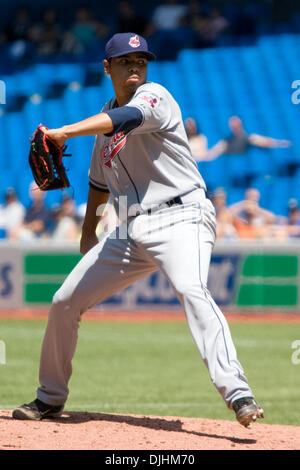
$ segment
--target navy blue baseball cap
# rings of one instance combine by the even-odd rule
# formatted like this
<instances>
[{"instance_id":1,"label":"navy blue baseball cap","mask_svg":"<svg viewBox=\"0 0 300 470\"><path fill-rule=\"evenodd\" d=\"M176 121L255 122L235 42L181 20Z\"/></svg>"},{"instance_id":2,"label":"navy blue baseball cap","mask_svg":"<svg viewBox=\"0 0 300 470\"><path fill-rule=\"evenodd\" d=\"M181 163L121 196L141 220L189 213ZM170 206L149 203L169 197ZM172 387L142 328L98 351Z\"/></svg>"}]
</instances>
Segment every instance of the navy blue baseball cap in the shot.
<instances>
[{"instance_id":1,"label":"navy blue baseball cap","mask_svg":"<svg viewBox=\"0 0 300 470\"><path fill-rule=\"evenodd\" d=\"M148 50L148 46L147 41L143 37L138 35L134 33L118 33L113 36L107 43L105 49L105 56L107 60L114 57L119 57L131 53L135 52L139 52L144 53L148 60L152 61L156 59L156 56Z\"/></svg>"}]
</instances>

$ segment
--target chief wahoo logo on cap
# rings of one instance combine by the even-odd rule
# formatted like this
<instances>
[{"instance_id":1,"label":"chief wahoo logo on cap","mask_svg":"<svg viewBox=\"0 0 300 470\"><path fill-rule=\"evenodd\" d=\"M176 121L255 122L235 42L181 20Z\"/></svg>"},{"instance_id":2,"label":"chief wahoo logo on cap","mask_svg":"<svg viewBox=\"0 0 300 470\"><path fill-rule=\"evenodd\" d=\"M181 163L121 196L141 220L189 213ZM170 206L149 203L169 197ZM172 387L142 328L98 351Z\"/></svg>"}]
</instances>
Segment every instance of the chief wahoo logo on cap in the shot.
<instances>
[{"instance_id":1,"label":"chief wahoo logo on cap","mask_svg":"<svg viewBox=\"0 0 300 470\"><path fill-rule=\"evenodd\" d=\"M136 35L130 38L129 44L130 46L136 48L134 47L139 47L140 45L139 37Z\"/></svg>"}]
</instances>

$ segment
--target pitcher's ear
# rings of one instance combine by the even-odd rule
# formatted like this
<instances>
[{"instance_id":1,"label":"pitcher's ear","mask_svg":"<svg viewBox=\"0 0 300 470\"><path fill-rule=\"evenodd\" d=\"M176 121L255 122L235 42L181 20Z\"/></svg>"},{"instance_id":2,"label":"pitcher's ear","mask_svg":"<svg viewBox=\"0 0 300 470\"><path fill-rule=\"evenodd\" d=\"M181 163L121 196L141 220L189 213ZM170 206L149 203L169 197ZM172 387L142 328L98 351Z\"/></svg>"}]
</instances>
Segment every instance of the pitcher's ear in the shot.
<instances>
[{"instance_id":1,"label":"pitcher's ear","mask_svg":"<svg viewBox=\"0 0 300 470\"><path fill-rule=\"evenodd\" d=\"M105 74L109 76L110 74L110 62L106 59L103 60L103 65Z\"/></svg>"}]
</instances>

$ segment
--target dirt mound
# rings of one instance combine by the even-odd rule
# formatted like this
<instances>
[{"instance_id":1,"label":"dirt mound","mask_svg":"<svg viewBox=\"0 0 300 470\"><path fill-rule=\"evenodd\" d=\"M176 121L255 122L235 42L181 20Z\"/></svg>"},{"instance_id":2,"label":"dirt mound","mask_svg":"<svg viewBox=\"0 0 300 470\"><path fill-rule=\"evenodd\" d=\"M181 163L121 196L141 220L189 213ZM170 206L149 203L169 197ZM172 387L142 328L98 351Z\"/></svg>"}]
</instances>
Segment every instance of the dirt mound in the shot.
<instances>
[{"instance_id":1,"label":"dirt mound","mask_svg":"<svg viewBox=\"0 0 300 470\"><path fill-rule=\"evenodd\" d=\"M19 421L12 419L12 411L0 411L0 450L7 450L143 450L236 450L246 449L251 450L295 450L300 448L300 427L254 423L249 429L243 428L238 422L196 418L148 416L77 412L65 412L60 419L36 422L28 421Z\"/></svg>"}]
</instances>

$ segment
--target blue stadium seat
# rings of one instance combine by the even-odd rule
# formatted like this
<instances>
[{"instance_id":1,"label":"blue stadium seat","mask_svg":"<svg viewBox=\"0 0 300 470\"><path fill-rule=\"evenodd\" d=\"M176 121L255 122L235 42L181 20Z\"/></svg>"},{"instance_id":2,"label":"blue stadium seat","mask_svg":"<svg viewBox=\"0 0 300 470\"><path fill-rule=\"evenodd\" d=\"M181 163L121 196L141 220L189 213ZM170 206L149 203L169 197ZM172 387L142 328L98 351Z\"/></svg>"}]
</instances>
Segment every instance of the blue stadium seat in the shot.
<instances>
[{"instance_id":1,"label":"blue stadium seat","mask_svg":"<svg viewBox=\"0 0 300 470\"><path fill-rule=\"evenodd\" d=\"M85 115L91 115L96 114L100 112L105 102L101 86L95 86L91 87L84 88L80 91L82 98L82 102L83 110Z\"/></svg>"},{"instance_id":2,"label":"blue stadium seat","mask_svg":"<svg viewBox=\"0 0 300 470\"><path fill-rule=\"evenodd\" d=\"M230 174L227 167L226 156L221 156L215 160L206 162L198 162L198 166L199 170L205 181L207 185L208 189L214 189L221 186L228 186L230 183Z\"/></svg>"},{"instance_id":3,"label":"blue stadium seat","mask_svg":"<svg viewBox=\"0 0 300 470\"><path fill-rule=\"evenodd\" d=\"M74 191L74 198L76 201L77 205L83 204L83 203L87 202L89 188L88 171L87 168L85 170L81 170L77 175L77 179L74 180L74 183L72 180L72 184Z\"/></svg>"},{"instance_id":4,"label":"blue stadium seat","mask_svg":"<svg viewBox=\"0 0 300 470\"><path fill-rule=\"evenodd\" d=\"M264 175L260 175L262 176L258 176L252 180L251 187L256 188L260 193L260 199L259 204L264 208L268 210L272 210L273 206L273 200L272 202L273 196L272 189L274 184L276 184L277 178L276 176Z\"/></svg>"},{"instance_id":5,"label":"blue stadium seat","mask_svg":"<svg viewBox=\"0 0 300 470\"><path fill-rule=\"evenodd\" d=\"M17 179L16 188L18 192L20 199L25 206L27 207L31 204L31 200L29 192L29 187L30 185L33 181L33 177L29 166L26 161L26 165L24 165L24 168L22 172L22 177Z\"/></svg>"},{"instance_id":6,"label":"blue stadium seat","mask_svg":"<svg viewBox=\"0 0 300 470\"><path fill-rule=\"evenodd\" d=\"M101 88L104 100L104 102L108 101L113 98L114 94L114 92L111 80L110 78L105 76L101 83Z\"/></svg>"},{"instance_id":7,"label":"blue stadium seat","mask_svg":"<svg viewBox=\"0 0 300 470\"><path fill-rule=\"evenodd\" d=\"M23 123L24 129L26 130L26 134L30 137L40 123L47 125L45 118L43 106L43 102L36 104L30 101L28 101L24 106L22 111Z\"/></svg>"},{"instance_id":8,"label":"blue stadium seat","mask_svg":"<svg viewBox=\"0 0 300 470\"><path fill-rule=\"evenodd\" d=\"M270 208L275 214L280 215L286 215L287 207L288 200L293 196L292 191L290 178L286 177L277 177L277 179L273 182L272 187L272 198L270 201Z\"/></svg>"},{"instance_id":9,"label":"blue stadium seat","mask_svg":"<svg viewBox=\"0 0 300 470\"><path fill-rule=\"evenodd\" d=\"M231 187L230 186L226 188L227 196L227 205L229 206L235 203L239 202L243 200L245 195L245 192L244 188L241 188Z\"/></svg>"},{"instance_id":10,"label":"blue stadium seat","mask_svg":"<svg viewBox=\"0 0 300 470\"><path fill-rule=\"evenodd\" d=\"M252 174L252 170L247 159L247 155L224 155L223 158L226 159L226 164L227 172L229 173L230 177L231 180L236 182L241 181L243 181L249 173Z\"/></svg>"},{"instance_id":11,"label":"blue stadium seat","mask_svg":"<svg viewBox=\"0 0 300 470\"><path fill-rule=\"evenodd\" d=\"M43 104L43 110L45 125L49 128L57 128L62 126L66 124L67 120L64 113L65 109L61 104L61 100L57 99L46 99Z\"/></svg>"},{"instance_id":12,"label":"blue stadium seat","mask_svg":"<svg viewBox=\"0 0 300 470\"><path fill-rule=\"evenodd\" d=\"M38 83L39 87L39 89L35 90L43 95L44 95L49 87L51 83L53 83L56 79L56 64L52 64L45 63L41 64L36 64L32 67L30 71L31 73L30 74L33 80L34 80Z\"/></svg>"},{"instance_id":13,"label":"blue stadium seat","mask_svg":"<svg viewBox=\"0 0 300 470\"><path fill-rule=\"evenodd\" d=\"M83 65L82 64L72 63L67 64L63 63L57 63L59 64L55 64L55 81L57 81L63 83L68 84L72 82L77 82L81 84L82 84L84 79L85 73L85 69ZM100 69L100 64L99 67Z\"/></svg>"},{"instance_id":14,"label":"blue stadium seat","mask_svg":"<svg viewBox=\"0 0 300 470\"><path fill-rule=\"evenodd\" d=\"M21 113L13 112L15 113L7 113L6 118L6 136L7 140L11 144L6 146L7 167L13 171L18 175L20 170L20 163L25 160L27 162L29 151L29 139L27 135L23 126L23 122Z\"/></svg>"},{"instance_id":15,"label":"blue stadium seat","mask_svg":"<svg viewBox=\"0 0 300 470\"><path fill-rule=\"evenodd\" d=\"M55 207L55 205L60 204L62 197L63 191L59 189L60 190L47 191L47 193L45 193L45 204L51 209Z\"/></svg>"},{"instance_id":16,"label":"blue stadium seat","mask_svg":"<svg viewBox=\"0 0 300 470\"><path fill-rule=\"evenodd\" d=\"M83 105L82 94L81 89L76 90L70 89L72 88L67 88L64 93L62 97L62 106L64 111L65 119L67 123L72 123L83 119L88 116L84 115L83 109Z\"/></svg>"},{"instance_id":17,"label":"blue stadium seat","mask_svg":"<svg viewBox=\"0 0 300 470\"><path fill-rule=\"evenodd\" d=\"M248 153L246 157L248 168L248 173L256 176L263 175L261 176L273 174L276 172L277 166L272 154L268 149L264 149L253 147Z\"/></svg>"},{"instance_id":18,"label":"blue stadium seat","mask_svg":"<svg viewBox=\"0 0 300 470\"><path fill-rule=\"evenodd\" d=\"M71 153L72 157L68 158L67 156L65 159L65 163L69 170L69 174L71 180L73 176L76 178L77 173L88 170L89 166L95 138L92 136L86 136L84 137L79 137L75 139L70 140L67 144L68 144L67 153Z\"/></svg>"},{"instance_id":19,"label":"blue stadium seat","mask_svg":"<svg viewBox=\"0 0 300 470\"><path fill-rule=\"evenodd\" d=\"M294 176L291 179L291 189L292 193L291 197L292 197L296 198L299 202L300 204L300 166L295 172Z\"/></svg>"}]
</instances>

